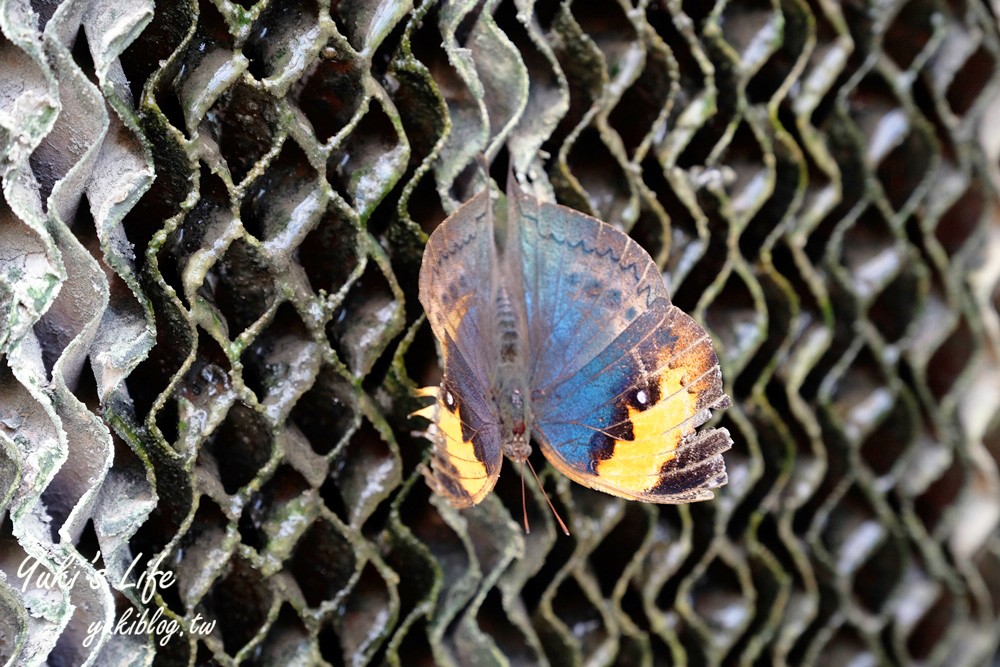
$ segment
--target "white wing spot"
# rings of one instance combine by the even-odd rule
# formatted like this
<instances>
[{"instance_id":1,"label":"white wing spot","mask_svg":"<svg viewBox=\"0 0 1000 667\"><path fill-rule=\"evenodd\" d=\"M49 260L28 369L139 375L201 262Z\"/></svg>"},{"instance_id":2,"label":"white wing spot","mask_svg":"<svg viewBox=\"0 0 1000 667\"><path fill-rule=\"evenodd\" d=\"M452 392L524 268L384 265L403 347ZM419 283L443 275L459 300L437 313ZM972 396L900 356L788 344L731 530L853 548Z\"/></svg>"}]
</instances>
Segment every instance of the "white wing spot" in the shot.
<instances>
[{"instance_id":1,"label":"white wing spot","mask_svg":"<svg viewBox=\"0 0 1000 667\"><path fill-rule=\"evenodd\" d=\"M455 401L453 394L449 391L446 391L445 398L446 404L450 407L454 407Z\"/></svg>"},{"instance_id":2,"label":"white wing spot","mask_svg":"<svg viewBox=\"0 0 1000 667\"><path fill-rule=\"evenodd\" d=\"M639 404L644 405L648 402L648 397L645 391L640 389L636 395L636 399Z\"/></svg>"}]
</instances>

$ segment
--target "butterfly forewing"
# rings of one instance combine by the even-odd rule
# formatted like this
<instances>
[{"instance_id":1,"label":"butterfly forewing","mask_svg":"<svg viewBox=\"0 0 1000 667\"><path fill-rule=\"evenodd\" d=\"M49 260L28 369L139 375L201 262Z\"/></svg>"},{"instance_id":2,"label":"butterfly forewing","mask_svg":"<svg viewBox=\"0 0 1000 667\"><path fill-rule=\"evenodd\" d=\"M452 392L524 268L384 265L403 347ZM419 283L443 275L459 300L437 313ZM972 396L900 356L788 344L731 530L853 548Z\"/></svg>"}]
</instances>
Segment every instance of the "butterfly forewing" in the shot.
<instances>
[{"instance_id":1,"label":"butterfly forewing","mask_svg":"<svg viewBox=\"0 0 1000 667\"><path fill-rule=\"evenodd\" d=\"M662 277L649 255L626 235L598 220L566 208L540 203L515 191L509 195L512 217L518 218L521 276L524 286L536 441L556 468L581 484L623 497L653 502L684 502L712 497L711 489L726 483L726 475L721 453L732 445L726 429L695 431L710 417L710 409L729 405L723 390L718 360L706 330L670 303Z\"/></svg>"},{"instance_id":2,"label":"butterfly forewing","mask_svg":"<svg viewBox=\"0 0 1000 667\"><path fill-rule=\"evenodd\" d=\"M457 508L476 504L492 490L498 477L502 458L499 440L497 409L490 392L497 362L492 341L495 317L493 299L496 287L496 261L489 193L485 191L461 207L432 233L426 246L419 276L419 299L426 312L433 332L440 344L444 367L444 377L441 387L422 391L423 395L435 396L435 405L418 413L434 422L429 433L435 442L428 482Z\"/></svg>"},{"instance_id":3,"label":"butterfly forewing","mask_svg":"<svg viewBox=\"0 0 1000 667\"><path fill-rule=\"evenodd\" d=\"M622 233L596 219L564 207L542 203L516 190L516 183L508 195L510 226L518 234L520 254L510 257L520 265L514 275L520 274L523 285L530 353L530 382L533 387L543 387L570 376L614 341L617 336L657 298L668 298L661 275L646 252Z\"/></svg>"}]
</instances>

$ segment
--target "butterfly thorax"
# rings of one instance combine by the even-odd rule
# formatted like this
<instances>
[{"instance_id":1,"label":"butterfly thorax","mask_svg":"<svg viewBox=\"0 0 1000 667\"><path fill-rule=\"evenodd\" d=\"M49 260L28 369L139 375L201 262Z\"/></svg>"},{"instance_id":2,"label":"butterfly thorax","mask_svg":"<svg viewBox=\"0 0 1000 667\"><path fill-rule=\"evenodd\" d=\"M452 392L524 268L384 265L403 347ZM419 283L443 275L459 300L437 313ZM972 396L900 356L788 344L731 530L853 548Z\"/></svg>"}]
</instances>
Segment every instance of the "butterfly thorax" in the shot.
<instances>
[{"instance_id":1,"label":"butterfly thorax","mask_svg":"<svg viewBox=\"0 0 1000 667\"><path fill-rule=\"evenodd\" d=\"M503 455L521 464L530 454L531 413L528 389L526 383L524 343L517 314L505 289L501 288L496 299L497 327L497 370L494 390L500 419L500 432Z\"/></svg>"}]
</instances>

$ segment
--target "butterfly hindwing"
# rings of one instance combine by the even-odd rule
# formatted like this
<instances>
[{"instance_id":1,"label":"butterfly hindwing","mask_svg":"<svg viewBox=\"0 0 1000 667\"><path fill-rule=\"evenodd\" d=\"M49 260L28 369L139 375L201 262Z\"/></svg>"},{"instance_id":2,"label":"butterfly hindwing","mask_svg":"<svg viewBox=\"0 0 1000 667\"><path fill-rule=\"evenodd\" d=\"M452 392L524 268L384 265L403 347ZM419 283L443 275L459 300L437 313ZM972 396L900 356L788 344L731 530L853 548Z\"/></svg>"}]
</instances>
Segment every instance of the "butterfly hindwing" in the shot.
<instances>
[{"instance_id":1,"label":"butterfly hindwing","mask_svg":"<svg viewBox=\"0 0 1000 667\"><path fill-rule=\"evenodd\" d=\"M696 431L709 417L711 408L725 407L729 400L723 391L718 360L706 330L670 303L663 280L649 255L627 236L605 223L569 209L535 202L515 191L511 208L519 219L520 252L531 353L532 401L536 420L534 434L546 457L565 475L586 486L628 498L653 502L685 502L712 497L711 489L726 483L726 475L721 453L732 444L726 429Z\"/></svg>"},{"instance_id":2,"label":"butterfly hindwing","mask_svg":"<svg viewBox=\"0 0 1000 667\"><path fill-rule=\"evenodd\" d=\"M502 458L496 407L490 396L495 367L494 349L486 343L492 336L494 313L492 299L496 285L496 263L489 193L485 191L461 207L432 233L426 246L419 279L419 296L435 336L440 343L445 375L440 387L422 390L421 395L435 397L435 404L417 413L433 421L429 433L434 443L428 481L435 490L445 496L453 506L461 508L478 503L492 490L498 477Z\"/></svg>"}]
</instances>

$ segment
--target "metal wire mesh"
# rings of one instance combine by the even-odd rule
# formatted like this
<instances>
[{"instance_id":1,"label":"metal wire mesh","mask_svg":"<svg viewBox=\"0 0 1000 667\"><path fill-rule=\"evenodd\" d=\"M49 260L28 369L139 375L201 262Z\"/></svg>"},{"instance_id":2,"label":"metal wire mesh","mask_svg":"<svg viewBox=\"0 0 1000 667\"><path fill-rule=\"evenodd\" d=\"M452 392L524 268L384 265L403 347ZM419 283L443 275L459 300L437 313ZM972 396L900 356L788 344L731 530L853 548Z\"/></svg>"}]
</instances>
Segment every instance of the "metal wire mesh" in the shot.
<instances>
[{"instance_id":1,"label":"metal wire mesh","mask_svg":"<svg viewBox=\"0 0 1000 667\"><path fill-rule=\"evenodd\" d=\"M419 4L358 0L26 3L0 0L0 324L0 608L0 657L12 664L533 664L986 664L1000 638L1000 497L996 462L1000 452L1000 286L998 32L996 7L970 0L634 2L448 1ZM530 536L519 527L520 480L510 472L481 506L458 513L429 493L414 470L428 448L413 420L411 389L439 378L432 338L416 301L416 277L426 233L469 194L482 152L530 172L544 195L614 223L640 241L662 268L674 300L713 332L734 406L720 417L737 443L727 457L730 483L715 502L658 508L591 493L546 470L542 477L573 537L559 537L539 491L529 491ZM215 621L211 633L91 632L143 611L166 622ZM177 579L145 601L134 574L156 561ZM44 586L61 568L84 573L68 586Z\"/></svg>"}]
</instances>

